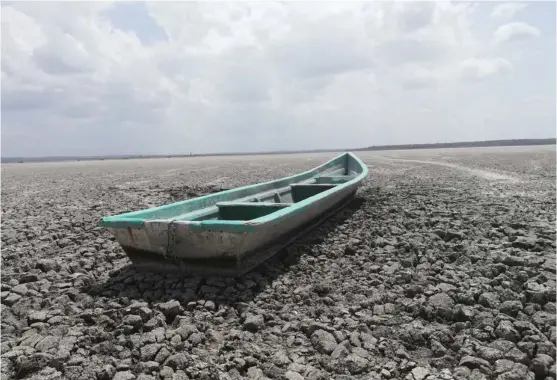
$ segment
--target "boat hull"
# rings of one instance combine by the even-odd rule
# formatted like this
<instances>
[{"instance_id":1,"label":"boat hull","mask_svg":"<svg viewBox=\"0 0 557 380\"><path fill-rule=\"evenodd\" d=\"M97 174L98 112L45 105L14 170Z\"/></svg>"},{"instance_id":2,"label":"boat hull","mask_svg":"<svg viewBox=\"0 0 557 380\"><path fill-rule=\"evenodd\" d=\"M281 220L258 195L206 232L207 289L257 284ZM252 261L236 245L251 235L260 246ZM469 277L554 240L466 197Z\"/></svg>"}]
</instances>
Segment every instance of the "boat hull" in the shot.
<instances>
[{"instance_id":1,"label":"boat hull","mask_svg":"<svg viewBox=\"0 0 557 380\"><path fill-rule=\"evenodd\" d=\"M140 269L152 271L176 271L208 275L240 275L252 269L332 215L351 200L367 173L367 168L354 156L347 154L311 171L294 176L291 181L276 180L276 203L231 203L232 221L214 219L215 210L220 204L220 218L227 219L226 208L222 201L225 197L219 194L208 196L201 211L205 218L199 221L192 217L188 220L182 220L178 217L145 219L138 223L130 223L124 218L106 226L116 238L134 265ZM269 184L253 185L268 192L251 191L250 196L269 193ZM281 196L293 203L280 203ZM289 186L290 192L281 192L285 185ZM342 172L344 176L330 176ZM233 200L244 199L236 197L230 195ZM236 189L231 192L240 192L245 190ZM245 216L251 212L255 217ZM321 177L315 173L326 174Z\"/></svg>"},{"instance_id":2,"label":"boat hull","mask_svg":"<svg viewBox=\"0 0 557 380\"><path fill-rule=\"evenodd\" d=\"M155 252L129 246L122 245L123 249L135 267L140 271L174 273L204 276L240 276L252 270L263 263L283 249L287 247L303 236L307 234L349 204L355 195L354 191L343 198L323 212L315 213L313 219L301 218L299 227L292 229L283 227L284 233L277 238L273 238L257 235L252 236L254 240L260 239L253 250L244 250L237 256L223 255L209 258L189 255L170 258ZM190 251L190 245L186 251Z\"/></svg>"}]
</instances>

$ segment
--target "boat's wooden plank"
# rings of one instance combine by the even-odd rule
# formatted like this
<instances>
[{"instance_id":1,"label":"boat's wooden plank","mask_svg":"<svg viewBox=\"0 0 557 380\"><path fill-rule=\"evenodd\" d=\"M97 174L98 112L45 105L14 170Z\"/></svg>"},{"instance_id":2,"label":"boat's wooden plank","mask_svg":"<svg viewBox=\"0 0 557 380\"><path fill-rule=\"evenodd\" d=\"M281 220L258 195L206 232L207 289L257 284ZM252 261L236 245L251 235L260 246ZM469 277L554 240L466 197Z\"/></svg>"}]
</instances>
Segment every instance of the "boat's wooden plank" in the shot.
<instances>
[{"instance_id":1,"label":"boat's wooden plank","mask_svg":"<svg viewBox=\"0 0 557 380\"><path fill-rule=\"evenodd\" d=\"M201 219L212 215L218 213L218 208L216 207L208 207L210 208L206 208L193 211L180 215L177 216L171 219L174 220L179 221L190 220L192 221Z\"/></svg>"},{"instance_id":2,"label":"boat's wooden plank","mask_svg":"<svg viewBox=\"0 0 557 380\"><path fill-rule=\"evenodd\" d=\"M219 220L240 220L245 221L255 219L269 214L284 208L291 206L291 204L285 203L274 203L270 202L262 203L238 202L220 202L216 205L219 209Z\"/></svg>"},{"instance_id":3,"label":"boat's wooden plank","mask_svg":"<svg viewBox=\"0 0 557 380\"><path fill-rule=\"evenodd\" d=\"M237 206L254 207L277 207L281 208L288 207L292 205L292 203L286 203L264 202L241 202L232 201L228 202L220 202L215 205L220 208L223 207Z\"/></svg>"},{"instance_id":4,"label":"boat's wooden plank","mask_svg":"<svg viewBox=\"0 0 557 380\"><path fill-rule=\"evenodd\" d=\"M295 203L310 197L337 186L336 184L293 184L289 187L291 187L291 192L294 203Z\"/></svg>"},{"instance_id":5,"label":"boat's wooden plank","mask_svg":"<svg viewBox=\"0 0 557 380\"><path fill-rule=\"evenodd\" d=\"M336 176L330 175L332 176L318 176L315 178L316 184L335 184L344 183L356 178L356 175L334 175Z\"/></svg>"}]
</instances>

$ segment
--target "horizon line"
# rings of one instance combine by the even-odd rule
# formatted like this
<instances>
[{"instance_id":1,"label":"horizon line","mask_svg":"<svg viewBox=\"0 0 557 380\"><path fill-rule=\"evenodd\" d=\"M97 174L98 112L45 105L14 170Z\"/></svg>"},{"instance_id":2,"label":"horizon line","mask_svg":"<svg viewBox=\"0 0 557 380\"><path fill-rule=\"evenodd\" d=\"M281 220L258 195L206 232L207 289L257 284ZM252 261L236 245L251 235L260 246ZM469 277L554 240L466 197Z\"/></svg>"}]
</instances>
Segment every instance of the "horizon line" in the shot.
<instances>
[{"instance_id":1,"label":"horizon line","mask_svg":"<svg viewBox=\"0 0 557 380\"><path fill-rule=\"evenodd\" d=\"M343 149L335 148L287 150L232 152L195 153L169 154L140 154L142 153L75 156L77 155L51 156L5 156L0 157L2 163L12 163L18 160L20 163L25 161L42 162L46 162L49 160L61 161L70 160L83 160L126 159L149 158L172 158L202 156L222 156L284 154L309 153L319 153L343 151L398 150L426 149L430 148L435 149L443 148L476 147L508 146L531 145L552 145L557 144L557 138L533 138L531 139L510 139L466 141L433 143L405 144L373 145L361 148Z\"/></svg>"}]
</instances>

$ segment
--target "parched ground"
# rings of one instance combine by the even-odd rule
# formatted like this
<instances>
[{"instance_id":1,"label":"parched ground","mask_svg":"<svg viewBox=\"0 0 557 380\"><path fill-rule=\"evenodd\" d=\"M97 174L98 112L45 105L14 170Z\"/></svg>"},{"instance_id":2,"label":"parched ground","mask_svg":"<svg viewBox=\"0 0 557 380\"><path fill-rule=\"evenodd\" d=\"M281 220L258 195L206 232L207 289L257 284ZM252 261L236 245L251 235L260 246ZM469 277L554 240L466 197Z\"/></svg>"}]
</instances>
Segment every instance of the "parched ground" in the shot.
<instances>
[{"instance_id":1,"label":"parched ground","mask_svg":"<svg viewBox=\"0 0 557 380\"><path fill-rule=\"evenodd\" d=\"M348 208L255 271L238 279L178 277L137 273L112 237L95 226L102 216L154 206L223 189L273 179L313 167L336 154L166 159L2 165L2 182L1 379L237 379L494 379L555 379L556 331L555 146L543 147L370 152L357 153L370 167L370 177Z\"/></svg>"}]
</instances>

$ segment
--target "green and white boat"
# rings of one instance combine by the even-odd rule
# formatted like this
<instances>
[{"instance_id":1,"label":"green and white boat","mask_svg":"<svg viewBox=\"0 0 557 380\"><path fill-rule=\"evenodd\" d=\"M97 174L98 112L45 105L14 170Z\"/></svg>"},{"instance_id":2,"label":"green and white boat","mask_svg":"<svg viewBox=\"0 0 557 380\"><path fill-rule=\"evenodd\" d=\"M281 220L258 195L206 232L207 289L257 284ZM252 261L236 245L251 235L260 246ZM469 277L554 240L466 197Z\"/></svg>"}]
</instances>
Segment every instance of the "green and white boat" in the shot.
<instances>
[{"instance_id":1,"label":"green and white boat","mask_svg":"<svg viewBox=\"0 0 557 380\"><path fill-rule=\"evenodd\" d=\"M135 266L150 271L178 270L187 273L205 275L243 275L310 230L349 202L368 173L368 167L352 153L345 153L316 168L293 176L272 181L233 189L153 208L106 217L101 220L100 225L110 230Z\"/></svg>"}]
</instances>

